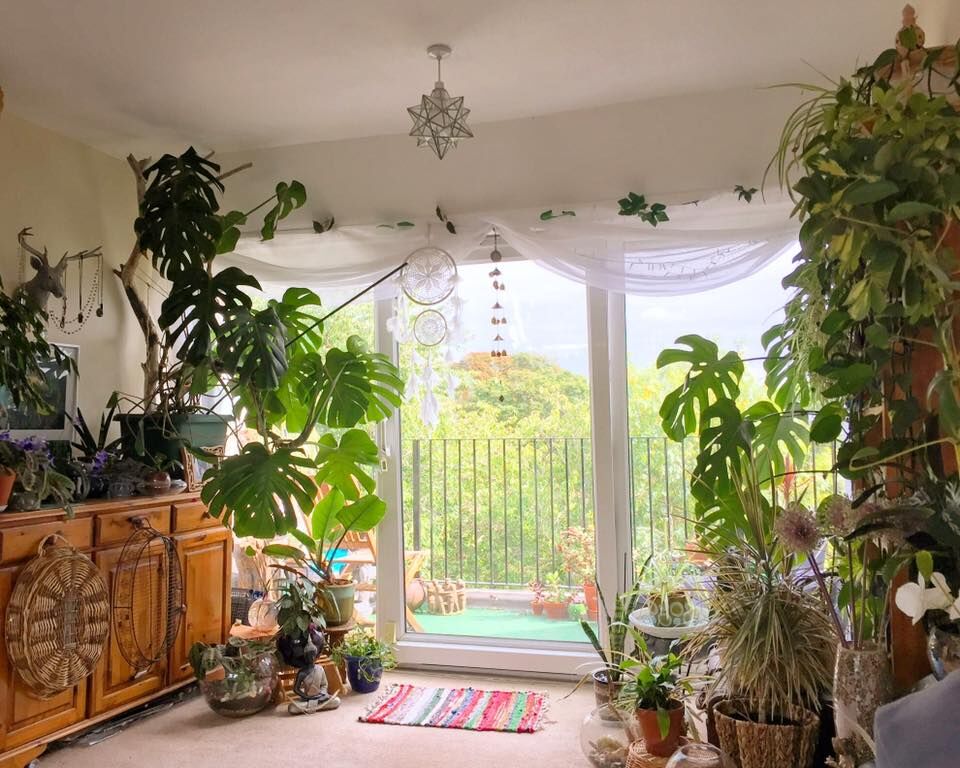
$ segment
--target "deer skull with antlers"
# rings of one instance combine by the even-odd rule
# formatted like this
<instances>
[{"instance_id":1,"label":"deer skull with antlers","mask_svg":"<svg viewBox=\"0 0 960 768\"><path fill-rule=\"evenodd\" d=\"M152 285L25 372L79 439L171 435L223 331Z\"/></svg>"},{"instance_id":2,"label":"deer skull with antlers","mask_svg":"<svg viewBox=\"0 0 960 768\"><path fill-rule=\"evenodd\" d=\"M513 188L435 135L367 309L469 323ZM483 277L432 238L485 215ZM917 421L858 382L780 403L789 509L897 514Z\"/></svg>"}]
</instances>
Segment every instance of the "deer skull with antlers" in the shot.
<instances>
[{"instance_id":1,"label":"deer skull with antlers","mask_svg":"<svg viewBox=\"0 0 960 768\"><path fill-rule=\"evenodd\" d=\"M28 244L27 239L33 235L31 228L27 227L18 232L19 245L30 255L30 264L37 271L35 276L18 287L18 294L26 296L42 310L46 311L48 301L50 296L61 299L65 296L64 275L69 261L99 255L100 248L89 251L85 250L71 256L65 253L56 265L51 266L46 247L41 251Z\"/></svg>"}]
</instances>

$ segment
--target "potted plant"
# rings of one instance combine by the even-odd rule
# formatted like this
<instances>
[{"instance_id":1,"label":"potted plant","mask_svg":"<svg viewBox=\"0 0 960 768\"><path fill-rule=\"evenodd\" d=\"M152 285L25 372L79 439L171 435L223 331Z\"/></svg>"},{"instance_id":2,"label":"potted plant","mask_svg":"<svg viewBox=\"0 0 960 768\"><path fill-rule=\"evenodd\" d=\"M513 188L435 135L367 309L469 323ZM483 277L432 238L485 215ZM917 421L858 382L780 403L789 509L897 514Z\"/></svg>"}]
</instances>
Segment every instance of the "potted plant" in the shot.
<instances>
[{"instance_id":1,"label":"potted plant","mask_svg":"<svg viewBox=\"0 0 960 768\"><path fill-rule=\"evenodd\" d=\"M325 495L304 518L303 529L290 530L290 534L302 547L278 543L267 545L262 551L269 557L290 559L297 564L293 572L305 579L316 580L318 584L316 595L318 604L329 626L344 625L354 617L355 585L352 579L339 577L335 560L342 551L340 547L349 532L363 533L374 529L384 517L386 505L377 497L369 493L348 504L342 492L336 488L330 488Z\"/></svg>"},{"instance_id":2,"label":"potted plant","mask_svg":"<svg viewBox=\"0 0 960 768\"><path fill-rule=\"evenodd\" d=\"M77 461L73 463L76 469L76 474L82 476L88 484L88 497L97 498L106 495L108 488L108 482L103 472L109 458L117 456L121 443L119 439L109 439L109 431L118 406L116 392L108 401L104 411L101 415L99 429L95 437L79 408L75 418L66 414L74 428L75 438L71 445L78 455Z\"/></svg>"},{"instance_id":3,"label":"potted plant","mask_svg":"<svg viewBox=\"0 0 960 768\"><path fill-rule=\"evenodd\" d=\"M588 619L588 610L583 593L578 591L572 598L568 605L567 611L569 619L577 622Z\"/></svg>"},{"instance_id":4,"label":"potted plant","mask_svg":"<svg viewBox=\"0 0 960 768\"><path fill-rule=\"evenodd\" d=\"M629 677L619 697L621 703L628 703L634 712L647 752L659 757L669 757L677 748L683 730L684 710L683 696L693 691L689 680L680 676L681 659L673 653L651 657L641 639L635 650L635 657L627 659L622 665Z\"/></svg>"},{"instance_id":5,"label":"potted plant","mask_svg":"<svg viewBox=\"0 0 960 768\"><path fill-rule=\"evenodd\" d=\"M613 704L618 701L625 677L623 664L629 657L626 648L628 637L634 634L629 622L629 616L639 606L640 592L638 585L619 594L614 597L614 611L612 616L601 591L599 595L599 601L605 626L606 646L601 644L596 629L587 621L581 618L580 625L585 635L601 659L602 666L591 674L597 707L608 713Z\"/></svg>"},{"instance_id":6,"label":"potted plant","mask_svg":"<svg viewBox=\"0 0 960 768\"><path fill-rule=\"evenodd\" d=\"M659 627L677 627L688 626L694 618L695 608L684 585L684 579L692 570L684 560L677 560L671 552L665 552L651 560L647 571L650 575L650 586L646 603L652 622Z\"/></svg>"},{"instance_id":7,"label":"potted plant","mask_svg":"<svg viewBox=\"0 0 960 768\"><path fill-rule=\"evenodd\" d=\"M16 468L23 463L23 453L19 446L10 440L8 433L0 433L0 513L6 509L16 480Z\"/></svg>"},{"instance_id":8,"label":"potted plant","mask_svg":"<svg viewBox=\"0 0 960 768\"><path fill-rule=\"evenodd\" d=\"M312 509L323 484L337 489L345 501L356 502L374 491L373 468L379 465L379 451L364 426L385 419L400 402L404 385L397 369L382 355L370 352L358 337L349 338L344 348L324 350L322 323L337 311L323 313L318 295L308 289L295 287L257 307L253 297L261 288L256 278L236 267L218 269L217 256L234 250L242 231L257 211L265 211L259 233L263 239L273 238L279 222L306 202L306 192L300 182L280 183L266 200L248 211L221 211L224 179L247 166L223 172L214 161L190 148L178 156L164 155L156 163L127 158L135 177L139 207L136 245L118 273L126 296L144 336L146 352L143 395L134 399L140 426L126 431L141 454L158 452L178 457L182 445L202 455L203 449L222 442L225 418L214 413L220 404L231 404L234 418L257 435L208 471L201 496L209 511L242 536L270 539L298 528L298 509ZM152 316L137 273L148 262L171 286L157 319ZM218 422L218 436L200 434L190 417L205 415ZM148 430L168 441L146 449ZM208 408L200 400L215 388L222 394Z\"/></svg>"},{"instance_id":9,"label":"potted plant","mask_svg":"<svg viewBox=\"0 0 960 768\"><path fill-rule=\"evenodd\" d=\"M338 665L346 664L347 676L352 689L359 693L371 693L378 689L384 672L397 667L392 647L388 644L378 639L369 631L359 627L346 634L342 642L332 649L332 658Z\"/></svg>"},{"instance_id":10,"label":"potted plant","mask_svg":"<svg viewBox=\"0 0 960 768\"><path fill-rule=\"evenodd\" d=\"M199 642L191 646L188 657L196 679L207 703L214 712L227 717L242 717L254 714L262 710L272 701L279 682L279 666L276 660L274 648L271 642L247 640L231 637L225 645L209 645Z\"/></svg>"},{"instance_id":11,"label":"potted plant","mask_svg":"<svg viewBox=\"0 0 960 768\"><path fill-rule=\"evenodd\" d=\"M546 593L546 588L544 584L538 580L532 580L527 584L533 593L533 598L531 601L531 608L533 615L538 616L543 615L543 605Z\"/></svg>"},{"instance_id":12,"label":"potted plant","mask_svg":"<svg viewBox=\"0 0 960 768\"><path fill-rule=\"evenodd\" d=\"M548 619L562 620L567 618L567 607L570 600L568 588L562 582L560 573L555 571L545 575L545 593L543 603L544 612Z\"/></svg>"},{"instance_id":13,"label":"potted plant","mask_svg":"<svg viewBox=\"0 0 960 768\"><path fill-rule=\"evenodd\" d=\"M325 627L325 619L317 606L315 585L309 581L298 577L283 582L279 588L279 596L276 620L279 627L277 647L282 659L287 665L298 668L304 665L305 648L308 642L321 650L325 645L322 631Z\"/></svg>"},{"instance_id":14,"label":"potted plant","mask_svg":"<svg viewBox=\"0 0 960 768\"><path fill-rule=\"evenodd\" d=\"M33 436L13 442L20 451L20 462L16 467L16 479L9 503L10 509L17 511L27 511L37 509L45 502L51 500L66 509L68 515L72 515L72 508L70 504L74 491L74 483L70 478L56 470L52 454L45 440Z\"/></svg>"},{"instance_id":15,"label":"potted plant","mask_svg":"<svg viewBox=\"0 0 960 768\"><path fill-rule=\"evenodd\" d=\"M596 558L595 534L592 527L571 526L560 532L557 549L562 558L564 570L582 586L589 619L597 620L599 608L597 587L595 578Z\"/></svg>"}]
</instances>

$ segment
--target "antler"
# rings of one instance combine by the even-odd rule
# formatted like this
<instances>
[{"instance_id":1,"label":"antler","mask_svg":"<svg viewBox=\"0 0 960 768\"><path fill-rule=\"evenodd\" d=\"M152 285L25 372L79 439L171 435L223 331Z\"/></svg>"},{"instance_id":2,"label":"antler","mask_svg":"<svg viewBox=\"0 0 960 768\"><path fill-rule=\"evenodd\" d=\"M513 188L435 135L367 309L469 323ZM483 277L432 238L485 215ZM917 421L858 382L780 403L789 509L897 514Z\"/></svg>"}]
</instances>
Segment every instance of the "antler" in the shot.
<instances>
[{"instance_id":1,"label":"antler","mask_svg":"<svg viewBox=\"0 0 960 768\"><path fill-rule=\"evenodd\" d=\"M26 251L40 260L44 263L47 263L47 250L45 247L42 252L39 251L27 243L26 238L33 237L32 228L28 227L24 227L17 235L20 246Z\"/></svg>"}]
</instances>

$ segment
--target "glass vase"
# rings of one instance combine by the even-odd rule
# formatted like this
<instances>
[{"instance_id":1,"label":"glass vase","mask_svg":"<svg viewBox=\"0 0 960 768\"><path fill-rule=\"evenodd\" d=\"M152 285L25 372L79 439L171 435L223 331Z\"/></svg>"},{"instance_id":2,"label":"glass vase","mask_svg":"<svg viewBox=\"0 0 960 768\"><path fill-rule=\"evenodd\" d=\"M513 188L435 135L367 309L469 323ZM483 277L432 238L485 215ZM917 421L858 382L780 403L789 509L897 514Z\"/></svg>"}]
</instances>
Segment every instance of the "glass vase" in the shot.
<instances>
[{"instance_id":1,"label":"glass vase","mask_svg":"<svg viewBox=\"0 0 960 768\"><path fill-rule=\"evenodd\" d=\"M627 729L629 714L616 710L612 705L605 705L595 709L583 719L580 731L580 740L581 748L590 765L596 768L626 768L630 741Z\"/></svg>"},{"instance_id":2,"label":"glass vase","mask_svg":"<svg viewBox=\"0 0 960 768\"><path fill-rule=\"evenodd\" d=\"M956 623L948 626L931 626L928 634L927 653L933 674L938 680L942 680L950 673L960 668L960 633L958 633Z\"/></svg>"},{"instance_id":3,"label":"glass vase","mask_svg":"<svg viewBox=\"0 0 960 768\"><path fill-rule=\"evenodd\" d=\"M861 729L872 737L874 714L880 706L893 700L893 685L886 649L870 646L860 649L839 646L836 657L833 692L835 725L837 737L849 740L851 753L859 763L873 758L872 750L857 731Z\"/></svg>"},{"instance_id":4,"label":"glass vase","mask_svg":"<svg viewBox=\"0 0 960 768\"><path fill-rule=\"evenodd\" d=\"M279 664L271 651L254 655L224 658L222 667L217 674L209 674L199 681L199 686L210 708L218 714L228 717L243 717L257 713L266 707L272 700L279 683Z\"/></svg>"},{"instance_id":5,"label":"glass vase","mask_svg":"<svg viewBox=\"0 0 960 768\"><path fill-rule=\"evenodd\" d=\"M735 768L732 759L719 749L711 744L699 743L683 745L677 750L666 764L666 768Z\"/></svg>"}]
</instances>

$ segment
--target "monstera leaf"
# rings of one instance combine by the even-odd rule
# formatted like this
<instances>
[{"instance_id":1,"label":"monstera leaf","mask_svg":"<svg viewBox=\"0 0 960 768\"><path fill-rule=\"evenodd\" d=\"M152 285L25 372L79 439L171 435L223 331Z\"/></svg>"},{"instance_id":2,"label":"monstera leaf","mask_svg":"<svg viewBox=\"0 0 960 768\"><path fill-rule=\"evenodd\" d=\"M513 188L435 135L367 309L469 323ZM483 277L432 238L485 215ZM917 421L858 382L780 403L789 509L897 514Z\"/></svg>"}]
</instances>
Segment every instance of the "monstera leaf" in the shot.
<instances>
[{"instance_id":1,"label":"monstera leaf","mask_svg":"<svg viewBox=\"0 0 960 768\"><path fill-rule=\"evenodd\" d=\"M322 324L318 323L319 318L303 310L312 307L321 308L321 300L317 294L307 288L293 287L285 291L280 301L271 300L269 304L273 307L285 329L288 349L288 353L291 357L304 351L315 352L320 349L322 342Z\"/></svg>"},{"instance_id":2,"label":"monstera leaf","mask_svg":"<svg viewBox=\"0 0 960 768\"><path fill-rule=\"evenodd\" d=\"M752 425L744 419L735 402L728 398L722 398L708 407L701 413L700 449L690 485L692 495L702 504L711 505L716 498L729 496L733 491L745 456L751 450Z\"/></svg>"},{"instance_id":3,"label":"monstera leaf","mask_svg":"<svg viewBox=\"0 0 960 768\"><path fill-rule=\"evenodd\" d=\"M287 217L290 213L304 205L306 201L306 191L302 183L293 179L288 185L285 181L278 183L275 190L276 202L266 215L260 232L262 240L271 240L274 236L278 222Z\"/></svg>"},{"instance_id":4,"label":"monstera leaf","mask_svg":"<svg viewBox=\"0 0 960 768\"><path fill-rule=\"evenodd\" d=\"M767 354L763 364L766 375L765 382L768 395L775 404L784 409L793 405L804 407L810 402L810 387L807 377L807 368L794 353L793 346L794 324L789 318L786 322L774 325L763 334L761 340Z\"/></svg>"},{"instance_id":5,"label":"monstera leaf","mask_svg":"<svg viewBox=\"0 0 960 768\"><path fill-rule=\"evenodd\" d=\"M297 526L297 509L309 509L313 504L317 489L316 483L309 473L314 463L297 450L281 448L271 452L261 443L247 443L239 455L226 458L219 468L209 470L201 496L211 515L222 519L224 524L232 527L237 535L270 538L283 534Z\"/></svg>"},{"instance_id":6,"label":"monstera leaf","mask_svg":"<svg viewBox=\"0 0 960 768\"><path fill-rule=\"evenodd\" d=\"M377 422L387 419L402 403L405 384L396 366L392 364L386 356L378 353L368 353L361 356L366 366L366 374L371 386L371 390L366 415L366 422Z\"/></svg>"},{"instance_id":7,"label":"monstera leaf","mask_svg":"<svg viewBox=\"0 0 960 768\"><path fill-rule=\"evenodd\" d=\"M268 307L262 310L254 311L244 309L237 312L224 324L217 348L219 356L224 366L236 376L242 385L251 385L262 390L274 389L278 386L288 367L286 354L284 328L274 308Z\"/></svg>"},{"instance_id":8,"label":"monstera leaf","mask_svg":"<svg viewBox=\"0 0 960 768\"><path fill-rule=\"evenodd\" d=\"M729 352L720 358L716 344L697 335L684 335L675 342L690 349L667 349L661 352L657 360L658 369L676 363L688 363L690 368L682 385L668 394L661 405L660 412L663 430L671 439L678 441L698 431L698 425L704 417L704 412L712 404L725 399L735 400L740 391L739 386L744 369L742 360L735 352Z\"/></svg>"},{"instance_id":9,"label":"monstera leaf","mask_svg":"<svg viewBox=\"0 0 960 768\"><path fill-rule=\"evenodd\" d=\"M223 318L232 316L239 309L250 309L251 299L241 288L248 287L259 290L260 286L256 279L236 267L230 267L212 276L204 269L191 268L173 285L170 295L164 300L159 318L159 325L173 337L183 339L177 353L179 358L192 364L198 364L208 355L212 340L216 336Z\"/></svg>"},{"instance_id":10,"label":"monstera leaf","mask_svg":"<svg viewBox=\"0 0 960 768\"><path fill-rule=\"evenodd\" d=\"M316 470L315 480L319 484L326 483L340 491L346 500L355 501L360 498L360 491L357 486L370 493L375 489L375 480L363 467L376 466L379 456L377 446L366 432L358 429L350 429L345 432L338 441L334 435L329 433L322 436L317 445Z\"/></svg>"},{"instance_id":11,"label":"monstera leaf","mask_svg":"<svg viewBox=\"0 0 960 768\"><path fill-rule=\"evenodd\" d=\"M791 458L794 468L802 465L809 442L809 428L806 420L790 412L781 412L772 402L762 401L753 405L743 413L743 418L753 423L752 450L759 481L770 480L775 475L782 475L788 470L787 457Z\"/></svg>"},{"instance_id":12,"label":"monstera leaf","mask_svg":"<svg viewBox=\"0 0 960 768\"><path fill-rule=\"evenodd\" d=\"M223 192L223 186L218 179L219 166L201 156L191 147L179 156L165 155L143 172L149 182L144 194L135 228L140 249L151 253L154 266L166 279L174 280L190 269L201 269L215 256L221 235L221 222L217 213L219 206L217 194Z\"/></svg>"},{"instance_id":13,"label":"monstera leaf","mask_svg":"<svg viewBox=\"0 0 960 768\"><path fill-rule=\"evenodd\" d=\"M367 367L363 359L350 352L334 348L327 353L324 359L322 368L318 373L322 376L318 395L320 408L317 414L319 421L328 426L338 428L354 427L364 419L371 396L371 384L367 377Z\"/></svg>"}]
</instances>

